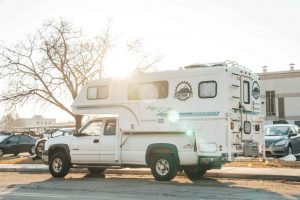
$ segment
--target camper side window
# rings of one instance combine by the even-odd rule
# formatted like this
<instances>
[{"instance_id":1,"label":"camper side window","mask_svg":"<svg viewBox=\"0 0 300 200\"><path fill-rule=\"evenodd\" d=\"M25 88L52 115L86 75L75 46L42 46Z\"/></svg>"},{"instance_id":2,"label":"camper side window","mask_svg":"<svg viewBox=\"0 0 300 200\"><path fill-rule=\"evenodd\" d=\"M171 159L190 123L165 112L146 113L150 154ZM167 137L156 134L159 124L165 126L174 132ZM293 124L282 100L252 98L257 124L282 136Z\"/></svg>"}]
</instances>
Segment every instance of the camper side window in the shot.
<instances>
[{"instance_id":1,"label":"camper side window","mask_svg":"<svg viewBox=\"0 0 300 200\"><path fill-rule=\"evenodd\" d=\"M91 87L88 87L87 92L87 98L88 100L103 99L107 98L108 94L108 87L106 86L95 86Z\"/></svg>"},{"instance_id":2,"label":"camper side window","mask_svg":"<svg viewBox=\"0 0 300 200\"><path fill-rule=\"evenodd\" d=\"M216 81L203 81L205 82L200 82L198 88L198 94L200 98L212 98L216 97L217 93L217 85Z\"/></svg>"},{"instance_id":3,"label":"camper side window","mask_svg":"<svg viewBox=\"0 0 300 200\"><path fill-rule=\"evenodd\" d=\"M154 81L156 82L137 83L133 83L128 85L128 93L127 95L129 100L149 99L160 99L167 98L168 96L168 82L166 81Z\"/></svg>"},{"instance_id":4,"label":"camper side window","mask_svg":"<svg viewBox=\"0 0 300 200\"><path fill-rule=\"evenodd\" d=\"M249 104L250 102L250 86L249 81L244 81L243 84L243 100L245 104Z\"/></svg>"}]
</instances>

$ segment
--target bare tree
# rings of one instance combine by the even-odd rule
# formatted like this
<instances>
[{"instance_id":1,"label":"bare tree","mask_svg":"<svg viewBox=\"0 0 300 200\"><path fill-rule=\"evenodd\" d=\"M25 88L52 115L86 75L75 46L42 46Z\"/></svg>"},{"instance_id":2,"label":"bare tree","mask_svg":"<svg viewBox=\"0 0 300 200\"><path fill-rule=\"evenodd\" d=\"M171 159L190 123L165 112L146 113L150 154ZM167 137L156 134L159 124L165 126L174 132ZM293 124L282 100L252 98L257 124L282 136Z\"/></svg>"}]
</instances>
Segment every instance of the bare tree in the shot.
<instances>
[{"instance_id":1,"label":"bare tree","mask_svg":"<svg viewBox=\"0 0 300 200\"><path fill-rule=\"evenodd\" d=\"M161 61L163 57L161 54L157 53L154 55L151 53L145 51L144 48L143 43L143 39L141 38L137 39L135 39L128 42L127 46L128 52L133 54L135 56L138 63L136 67L136 71L140 72L155 71L157 70L157 64Z\"/></svg>"},{"instance_id":2,"label":"bare tree","mask_svg":"<svg viewBox=\"0 0 300 200\"><path fill-rule=\"evenodd\" d=\"M10 131L13 123L15 120L15 118L12 113L8 113L8 114L3 115L0 120L0 125L2 130L5 131Z\"/></svg>"},{"instance_id":3,"label":"bare tree","mask_svg":"<svg viewBox=\"0 0 300 200\"><path fill-rule=\"evenodd\" d=\"M11 47L0 45L0 71L1 77L9 80L9 88L0 97L0 101L5 102L12 107L18 104L23 104L29 101L42 102L47 102L58 107L74 117L77 129L81 126L82 116L73 114L68 103L74 100L83 84L92 79L97 78L103 69L103 61L112 44L109 25L99 36L92 40L85 40L81 32L75 29L72 23L59 19L61 20L50 20L44 23L42 27L36 34L28 36L27 40L19 43Z\"/></svg>"}]
</instances>

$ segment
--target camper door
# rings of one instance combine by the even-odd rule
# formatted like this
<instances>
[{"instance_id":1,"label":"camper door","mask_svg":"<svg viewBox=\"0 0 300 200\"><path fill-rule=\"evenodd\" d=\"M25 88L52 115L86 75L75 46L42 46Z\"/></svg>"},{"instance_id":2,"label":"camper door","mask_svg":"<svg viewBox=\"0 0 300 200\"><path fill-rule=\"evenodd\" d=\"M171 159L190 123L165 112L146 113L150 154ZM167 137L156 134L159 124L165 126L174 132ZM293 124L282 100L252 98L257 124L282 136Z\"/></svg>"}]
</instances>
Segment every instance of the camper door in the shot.
<instances>
[{"instance_id":1,"label":"camper door","mask_svg":"<svg viewBox=\"0 0 300 200\"><path fill-rule=\"evenodd\" d=\"M241 128L242 140L251 140L251 131L252 111L251 92L250 94L251 88L251 78L249 77L242 76L241 79L241 107L240 111L241 117Z\"/></svg>"}]
</instances>

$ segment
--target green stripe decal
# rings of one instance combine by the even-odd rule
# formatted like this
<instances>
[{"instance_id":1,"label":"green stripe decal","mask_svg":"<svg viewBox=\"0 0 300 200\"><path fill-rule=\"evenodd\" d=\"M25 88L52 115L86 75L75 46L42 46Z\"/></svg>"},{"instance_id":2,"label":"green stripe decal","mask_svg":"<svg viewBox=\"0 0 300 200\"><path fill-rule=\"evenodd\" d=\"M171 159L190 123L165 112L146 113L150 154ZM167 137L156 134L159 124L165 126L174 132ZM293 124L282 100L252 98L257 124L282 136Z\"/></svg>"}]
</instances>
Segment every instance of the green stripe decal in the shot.
<instances>
[{"instance_id":1,"label":"green stripe decal","mask_svg":"<svg viewBox=\"0 0 300 200\"><path fill-rule=\"evenodd\" d=\"M204 117L219 116L220 112L218 111L214 112L188 112L180 113L178 114L182 117L193 117L197 116ZM167 113L158 113L157 116L167 116Z\"/></svg>"}]
</instances>

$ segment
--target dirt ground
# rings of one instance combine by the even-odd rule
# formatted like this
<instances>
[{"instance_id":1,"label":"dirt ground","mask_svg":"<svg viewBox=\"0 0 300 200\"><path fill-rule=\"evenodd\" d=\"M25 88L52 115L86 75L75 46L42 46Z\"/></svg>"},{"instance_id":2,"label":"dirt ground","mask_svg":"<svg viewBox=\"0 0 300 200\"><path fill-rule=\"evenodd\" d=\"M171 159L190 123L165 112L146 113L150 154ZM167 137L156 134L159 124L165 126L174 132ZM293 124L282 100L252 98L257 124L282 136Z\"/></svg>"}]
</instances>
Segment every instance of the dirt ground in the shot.
<instances>
[{"instance_id":1,"label":"dirt ground","mask_svg":"<svg viewBox=\"0 0 300 200\"><path fill-rule=\"evenodd\" d=\"M18 156L10 155L6 155L0 158L0 164L41 164L44 163L40 160L33 161L32 158L34 156L32 156L28 154L19 154Z\"/></svg>"}]
</instances>

